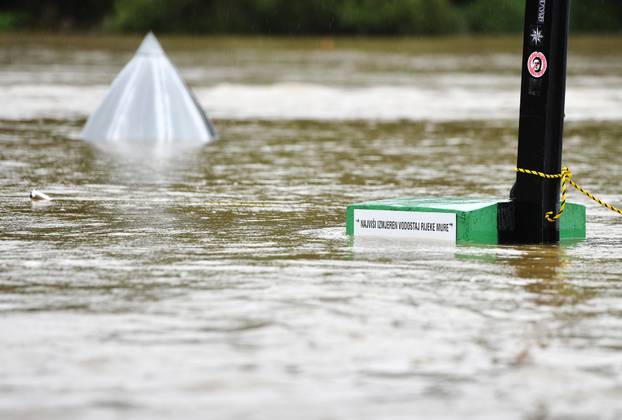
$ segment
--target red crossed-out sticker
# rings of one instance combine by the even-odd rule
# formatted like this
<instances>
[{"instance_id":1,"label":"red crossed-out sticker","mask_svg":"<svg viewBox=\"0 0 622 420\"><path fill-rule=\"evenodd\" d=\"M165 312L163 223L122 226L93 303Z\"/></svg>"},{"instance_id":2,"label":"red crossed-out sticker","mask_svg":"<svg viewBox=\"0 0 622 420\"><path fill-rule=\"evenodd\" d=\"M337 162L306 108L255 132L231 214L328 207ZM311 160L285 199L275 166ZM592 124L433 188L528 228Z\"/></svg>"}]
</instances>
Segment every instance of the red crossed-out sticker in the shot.
<instances>
[{"instance_id":1,"label":"red crossed-out sticker","mask_svg":"<svg viewBox=\"0 0 622 420\"><path fill-rule=\"evenodd\" d=\"M543 53L535 51L531 54L528 59L528 64L527 62L529 73L535 78L540 78L545 74L548 67L548 63L546 57Z\"/></svg>"}]
</instances>

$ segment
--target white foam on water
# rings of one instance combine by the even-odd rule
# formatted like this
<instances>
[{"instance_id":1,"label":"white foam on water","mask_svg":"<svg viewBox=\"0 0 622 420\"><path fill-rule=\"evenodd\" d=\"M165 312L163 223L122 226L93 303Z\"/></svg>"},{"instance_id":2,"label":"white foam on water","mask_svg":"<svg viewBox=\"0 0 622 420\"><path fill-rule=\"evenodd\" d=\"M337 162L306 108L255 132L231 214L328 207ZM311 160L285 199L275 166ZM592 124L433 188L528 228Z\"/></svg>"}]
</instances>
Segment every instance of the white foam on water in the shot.
<instances>
[{"instance_id":1,"label":"white foam on water","mask_svg":"<svg viewBox=\"0 0 622 420\"><path fill-rule=\"evenodd\" d=\"M452 83L450 79L404 86L385 85L356 87L312 84L308 83L234 84L222 83L214 86L194 89L199 101L212 117L223 119L304 120L356 120L363 119L387 121L404 120L418 121L485 120L513 120L517 118L519 106L519 86L514 77L499 77L488 85L482 85L476 77L470 84L459 78ZM0 102L12 105L0 108L0 119L60 118L83 118L95 110L107 91L107 86L79 86L22 84L9 86L0 86ZM622 120L622 95L619 90L610 86L622 86L622 78L613 78L605 83L595 81L590 78L580 78L577 83L569 83L566 110L568 121L603 120Z\"/></svg>"}]
</instances>

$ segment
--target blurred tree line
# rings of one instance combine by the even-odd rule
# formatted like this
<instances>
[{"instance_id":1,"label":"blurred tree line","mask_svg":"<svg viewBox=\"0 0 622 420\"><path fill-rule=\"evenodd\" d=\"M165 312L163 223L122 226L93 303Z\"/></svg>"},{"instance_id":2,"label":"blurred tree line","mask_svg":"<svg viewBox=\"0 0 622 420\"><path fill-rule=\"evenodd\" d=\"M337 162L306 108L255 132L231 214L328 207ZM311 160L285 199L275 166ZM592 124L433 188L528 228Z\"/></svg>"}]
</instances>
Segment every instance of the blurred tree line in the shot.
<instances>
[{"instance_id":1,"label":"blurred tree line","mask_svg":"<svg viewBox=\"0 0 622 420\"><path fill-rule=\"evenodd\" d=\"M316 34L323 35L336 34L403 35L467 33L499 33L520 31L523 23L524 0L0 0L0 30L56 30L144 32L150 30L161 32L223 34L274 34L295 35ZM574 0L572 7L572 29L584 32L622 32L622 0Z\"/></svg>"}]
</instances>

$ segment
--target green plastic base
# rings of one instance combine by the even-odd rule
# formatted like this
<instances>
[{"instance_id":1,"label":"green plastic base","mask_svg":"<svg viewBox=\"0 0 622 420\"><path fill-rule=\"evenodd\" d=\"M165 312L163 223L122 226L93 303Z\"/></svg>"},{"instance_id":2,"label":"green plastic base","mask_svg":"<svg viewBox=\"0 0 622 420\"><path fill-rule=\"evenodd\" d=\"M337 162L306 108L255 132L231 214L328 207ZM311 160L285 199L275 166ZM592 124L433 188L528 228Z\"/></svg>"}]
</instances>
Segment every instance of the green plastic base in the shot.
<instances>
[{"instance_id":1,"label":"green plastic base","mask_svg":"<svg viewBox=\"0 0 622 420\"><path fill-rule=\"evenodd\" d=\"M499 244L498 219L498 205L508 201L491 199L439 198L430 199L412 198L402 198L353 204L347 207L347 234L355 237L368 236L392 238L407 238L423 240L447 240L460 243L466 242L488 244ZM568 202L566 209L560 220L560 237L561 241L574 240L582 240L586 238L586 206Z\"/></svg>"}]
</instances>

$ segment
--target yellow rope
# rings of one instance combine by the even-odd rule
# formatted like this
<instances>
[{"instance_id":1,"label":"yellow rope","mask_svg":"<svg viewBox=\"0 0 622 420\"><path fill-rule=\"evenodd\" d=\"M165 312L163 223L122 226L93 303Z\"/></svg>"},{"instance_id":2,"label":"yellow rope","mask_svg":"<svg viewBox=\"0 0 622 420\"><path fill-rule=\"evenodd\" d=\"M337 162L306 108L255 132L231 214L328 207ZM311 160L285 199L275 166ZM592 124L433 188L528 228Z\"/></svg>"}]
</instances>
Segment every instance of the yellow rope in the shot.
<instances>
[{"instance_id":1,"label":"yellow rope","mask_svg":"<svg viewBox=\"0 0 622 420\"><path fill-rule=\"evenodd\" d=\"M549 222L553 223L561 217L564 212L566 207L567 191L567 183L571 184L576 189L592 200L604 207L612 211L622 215L622 210L596 197L591 193L576 183L573 179L573 175L568 167L564 167L561 173L557 174L547 174L542 172L520 168L515 168L515 171L520 173L537 176L546 179L561 179L561 192L560 209L557 213L550 211L545 214L545 219Z\"/></svg>"}]
</instances>

